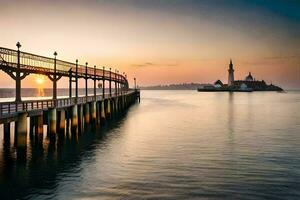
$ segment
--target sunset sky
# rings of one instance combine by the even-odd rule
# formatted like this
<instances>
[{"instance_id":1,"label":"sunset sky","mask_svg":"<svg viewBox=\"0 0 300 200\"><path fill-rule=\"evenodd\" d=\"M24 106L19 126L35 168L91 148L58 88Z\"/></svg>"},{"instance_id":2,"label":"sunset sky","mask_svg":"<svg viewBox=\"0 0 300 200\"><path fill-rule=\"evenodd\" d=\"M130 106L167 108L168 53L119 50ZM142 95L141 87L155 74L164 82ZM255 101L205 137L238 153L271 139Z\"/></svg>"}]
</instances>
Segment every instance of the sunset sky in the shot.
<instances>
[{"instance_id":1,"label":"sunset sky","mask_svg":"<svg viewBox=\"0 0 300 200\"><path fill-rule=\"evenodd\" d=\"M131 85L135 76L140 86L189 82L207 83L213 82L218 78L227 83L227 70L230 58L233 59L237 79L244 79L250 70L256 79L263 79L286 88L300 88L300 1L268 0L126 0L108 0L72 1L54 0L50 1L36 0L0 0L0 47L15 48L16 41L20 41L22 45L21 50L41 55L52 57L54 51L58 51L58 58L74 63L77 58L83 65L87 60L91 65L108 66L127 72ZM0 87L14 87L14 83L9 76L0 71ZM35 76L30 76L22 82L23 87L36 87ZM67 80L62 80L58 82L58 87L65 87ZM46 79L45 87L51 87L51 82Z\"/></svg>"}]
</instances>

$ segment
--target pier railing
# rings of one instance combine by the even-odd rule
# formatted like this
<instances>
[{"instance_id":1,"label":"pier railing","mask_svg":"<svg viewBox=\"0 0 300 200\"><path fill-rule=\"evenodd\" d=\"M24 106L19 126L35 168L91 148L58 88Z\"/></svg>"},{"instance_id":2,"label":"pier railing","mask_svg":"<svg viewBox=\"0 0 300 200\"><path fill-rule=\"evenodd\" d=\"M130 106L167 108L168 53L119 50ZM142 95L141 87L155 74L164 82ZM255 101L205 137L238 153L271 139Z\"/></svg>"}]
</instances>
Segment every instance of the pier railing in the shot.
<instances>
[{"instance_id":1,"label":"pier railing","mask_svg":"<svg viewBox=\"0 0 300 200\"><path fill-rule=\"evenodd\" d=\"M55 73L59 76L65 76L69 77L70 72L76 73L76 64L69 62L56 59L56 70L54 73L54 58L51 58L33 54L19 51L20 58L20 68L21 72L27 72L40 74L51 75ZM87 76L101 80L101 79L114 81L122 83L127 85L127 81L126 77L121 74L110 71L97 68L95 69L92 67L87 67L86 71L86 66L77 64L77 76L83 78ZM17 70L18 62L18 51L6 48L0 47L0 68L6 67L13 71Z\"/></svg>"},{"instance_id":2,"label":"pier railing","mask_svg":"<svg viewBox=\"0 0 300 200\"><path fill-rule=\"evenodd\" d=\"M53 99L34 100L30 100L19 102L1 102L0 105L0 119L3 118L7 118L12 117L18 113L19 112L24 112L42 110L46 110L53 107L58 108L62 108L72 106L78 104L83 104L88 102L104 100L102 95L97 95L95 96L83 96L76 98L77 97L67 98L59 98L55 100ZM135 91L131 90L130 90L118 95L114 94L110 97L110 96L106 94L105 97L107 98L111 98L124 95L125 94L129 94Z\"/></svg>"}]
</instances>

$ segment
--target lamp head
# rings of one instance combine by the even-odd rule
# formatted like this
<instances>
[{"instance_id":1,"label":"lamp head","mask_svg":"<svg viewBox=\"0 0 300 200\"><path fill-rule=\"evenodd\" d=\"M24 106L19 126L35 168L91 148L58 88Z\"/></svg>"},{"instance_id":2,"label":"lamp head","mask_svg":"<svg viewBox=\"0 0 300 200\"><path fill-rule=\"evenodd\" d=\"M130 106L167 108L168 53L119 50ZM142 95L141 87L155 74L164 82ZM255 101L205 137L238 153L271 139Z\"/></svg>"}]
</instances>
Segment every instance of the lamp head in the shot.
<instances>
[{"instance_id":1,"label":"lamp head","mask_svg":"<svg viewBox=\"0 0 300 200\"><path fill-rule=\"evenodd\" d=\"M17 42L16 45L18 48L18 49L21 48L22 44L21 46L20 42Z\"/></svg>"}]
</instances>

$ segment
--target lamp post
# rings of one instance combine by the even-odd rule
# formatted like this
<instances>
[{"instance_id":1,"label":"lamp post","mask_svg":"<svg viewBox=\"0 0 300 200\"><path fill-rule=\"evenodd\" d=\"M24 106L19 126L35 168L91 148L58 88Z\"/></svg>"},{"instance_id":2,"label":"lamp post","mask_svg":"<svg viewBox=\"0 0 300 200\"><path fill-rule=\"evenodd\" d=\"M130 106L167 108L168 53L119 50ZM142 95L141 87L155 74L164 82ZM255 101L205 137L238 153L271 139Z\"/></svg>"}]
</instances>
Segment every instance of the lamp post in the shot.
<instances>
[{"instance_id":1,"label":"lamp post","mask_svg":"<svg viewBox=\"0 0 300 200\"><path fill-rule=\"evenodd\" d=\"M88 62L84 63L86 64L85 71L85 87L86 99L88 96L88 81L87 74Z\"/></svg>"},{"instance_id":2,"label":"lamp post","mask_svg":"<svg viewBox=\"0 0 300 200\"><path fill-rule=\"evenodd\" d=\"M126 82L125 89L127 93L128 85ZM125 72L125 78L127 83L127 74Z\"/></svg>"},{"instance_id":3,"label":"lamp post","mask_svg":"<svg viewBox=\"0 0 300 200\"><path fill-rule=\"evenodd\" d=\"M119 95L120 90L119 89L120 85L119 84L119 71L117 69L117 95Z\"/></svg>"},{"instance_id":4,"label":"lamp post","mask_svg":"<svg viewBox=\"0 0 300 200\"><path fill-rule=\"evenodd\" d=\"M135 91L137 89L136 84L136 78L134 76L134 83Z\"/></svg>"},{"instance_id":5,"label":"lamp post","mask_svg":"<svg viewBox=\"0 0 300 200\"><path fill-rule=\"evenodd\" d=\"M123 72L124 80L125 78L124 83L126 79L126 76L125 72ZM125 84L123 84L123 87L125 94L126 92L125 88L126 90L125 85Z\"/></svg>"},{"instance_id":6,"label":"lamp post","mask_svg":"<svg viewBox=\"0 0 300 200\"><path fill-rule=\"evenodd\" d=\"M17 67L15 80L16 82L16 96L15 101L17 102L21 102L21 85L20 70L20 50L21 46L20 42L17 42L16 45L18 49L17 52Z\"/></svg>"},{"instance_id":7,"label":"lamp post","mask_svg":"<svg viewBox=\"0 0 300 200\"><path fill-rule=\"evenodd\" d=\"M125 86L124 85L123 83L122 86L122 91L121 89L123 95L124 90L123 92ZM125 78L125 72L123 72L123 78Z\"/></svg>"},{"instance_id":8,"label":"lamp post","mask_svg":"<svg viewBox=\"0 0 300 200\"><path fill-rule=\"evenodd\" d=\"M94 65L94 96L96 102L96 65Z\"/></svg>"},{"instance_id":9,"label":"lamp post","mask_svg":"<svg viewBox=\"0 0 300 200\"><path fill-rule=\"evenodd\" d=\"M58 55L56 51L54 53L54 67L53 82L53 100L56 100L57 98L57 87L56 72L56 56Z\"/></svg>"},{"instance_id":10,"label":"lamp post","mask_svg":"<svg viewBox=\"0 0 300 200\"><path fill-rule=\"evenodd\" d=\"M115 94L117 97L117 70L115 68Z\"/></svg>"},{"instance_id":11,"label":"lamp post","mask_svg":"<svg viewBox=\"0 0 300 200\"><path fill-rule=\"evenodd\" d=\"M105 68L103 65L103 75L102 79L103 83L101 84L103 85L102 90L102 97L104 100L105 96L105 76L104 78L105 74Z\"/></svg>"},{"instance_id":12,"label":"lamp post","mask_svg":"<svg viewBox=\"0 0 300 200\"><path fill-rule=\"evenodd\" d=\"M110 70L110 74L109 83L109 88L110 98L112 96L111 87L111 68L108 70Z\"/></svg>"},{"instance_id":13,"label":"lamp post","mask_svg":"<svg viewBox=\"0 0 300 200\"><path fill-rule=\"evenodd\" d=\"M78 95L78 59L76 59L76 75L75 80L76 78L76 83L75 87L77 88L75 88L76 92L75 90L76 96L76 101L77 103Z\"/></svg>"}]
</instances>

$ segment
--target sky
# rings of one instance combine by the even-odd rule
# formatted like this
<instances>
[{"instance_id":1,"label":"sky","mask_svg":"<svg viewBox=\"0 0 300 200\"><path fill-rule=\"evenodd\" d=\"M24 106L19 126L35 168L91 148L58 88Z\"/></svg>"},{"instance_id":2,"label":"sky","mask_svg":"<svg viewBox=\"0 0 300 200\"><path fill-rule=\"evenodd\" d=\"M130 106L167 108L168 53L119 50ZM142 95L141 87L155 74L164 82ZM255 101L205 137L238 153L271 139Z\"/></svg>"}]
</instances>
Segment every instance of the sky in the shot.
<instances>
[{"instance_id":1,"label":"sky","mask_svg":"<svg viewBox=\"0 0 300 200\"><path fill-rule=\"evenodd\" d=\"M300 89L300 0L294 0L150 0L90 0L80 1L54 0L50 1L42 0L0 0L0 46L15 49L16 42L20 41L23 46L20 50L53 58L53 52L57 50L59 59L74 62L77 58L81 64L87 62L91 65L111 67L127 73L131 86L136 76L138 85L143 86L162 84L198 82L196 83L211 83L218 79L227 82L227 71L230 58L232 58L235 70L235 79L244 79L250 70L254 77L290 89ZM0 87L14 87L14 83L8 75L0 71ZM30 75L22 81L22 87L36 87L36 75ZM58 82L58 87L66 87L67 79L63 79ZM44 87L51 87L51 82L45 77Z\"/></svg>"}]
</instances>

